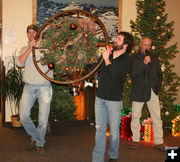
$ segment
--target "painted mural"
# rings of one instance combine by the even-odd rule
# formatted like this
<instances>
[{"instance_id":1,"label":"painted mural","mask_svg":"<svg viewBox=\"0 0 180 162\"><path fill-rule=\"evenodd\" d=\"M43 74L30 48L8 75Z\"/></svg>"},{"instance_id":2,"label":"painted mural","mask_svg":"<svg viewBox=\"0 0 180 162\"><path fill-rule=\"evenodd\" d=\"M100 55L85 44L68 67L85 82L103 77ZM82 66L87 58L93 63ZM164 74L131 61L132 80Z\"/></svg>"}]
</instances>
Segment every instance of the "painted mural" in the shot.
<instances>
[{"instance_id":1,"label":"painted mural","mask_svg":"<svg viewBox=\"0 0 180 162\"><path fill-rule=\"evenodd\" d=\"M68 10L78 9L87 11L92 13L96 16L102 21L106 28L108 34L109 42L112 42L117 34L118 30L118 12L119 0L88 0L90 1L78 0L74 1L68 0L45 0L47 1L41 0L37 0L37 24L39 27L49 18L58 13L63 11Z\"/></svg>"}]
</instances>

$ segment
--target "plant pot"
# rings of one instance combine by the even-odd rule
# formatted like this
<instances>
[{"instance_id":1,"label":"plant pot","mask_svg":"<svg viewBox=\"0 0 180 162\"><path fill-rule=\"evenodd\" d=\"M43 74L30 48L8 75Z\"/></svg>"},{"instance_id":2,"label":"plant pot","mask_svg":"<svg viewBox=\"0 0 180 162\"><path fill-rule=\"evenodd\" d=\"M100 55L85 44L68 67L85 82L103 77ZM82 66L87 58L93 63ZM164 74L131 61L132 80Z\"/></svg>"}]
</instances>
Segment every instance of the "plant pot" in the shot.
<instances>
[{"instance_id":1,"label":"plant pot","mask_svg":"<svg viewBox=\"0 0 180 162\"><path fill-rule=\"evenodd\" d=\"M18 128L23 126L22 125L20 121L19 115L13 115L12 117L11 115L12 127Z\"/></svg>"}]
</instances>

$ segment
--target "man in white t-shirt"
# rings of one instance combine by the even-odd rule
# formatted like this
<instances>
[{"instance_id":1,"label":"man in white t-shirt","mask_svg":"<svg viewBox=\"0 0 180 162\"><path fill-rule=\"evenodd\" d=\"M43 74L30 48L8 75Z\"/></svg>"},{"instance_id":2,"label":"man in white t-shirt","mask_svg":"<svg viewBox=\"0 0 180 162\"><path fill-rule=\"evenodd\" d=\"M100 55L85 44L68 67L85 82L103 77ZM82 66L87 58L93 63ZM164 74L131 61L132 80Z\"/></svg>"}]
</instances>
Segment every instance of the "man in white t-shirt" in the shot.
<instances>
[{"instance_id":1,"label":"man in white t-shirt","mask_svg":"<svg viewBox=\"0 0 180 162\"><path fill-rule=\"evenodd\" d=\"M44 78L37 70L33 62L32 53L32 48L36 46L37 46L37 40L35 40L35 37L37 33L38 29L36 25L32 24L27 27L27 35L29 42L28 41L28 46L26 46L22 48L18 57L16 57L16 65L19 67L24 67L23 80L25 83L21 100L20 107L20 122L21 120L23 126L27 133L31 138L30 146L28 148L30 149L37 148L37 152L40 156L44 156L46 153L44 148L45 140L45 136L47 128L48 120L50 109L50 105L52 97L52 91L51 82ZM38 122L38 126L36 127L30 117L31 108L32 108L36 100L37 99L38 99L39 107ZM40 68L42 68L42 70L46 70L49 68L45 65L42 65L38 63ZM54 72L50 72L47 76L52 77L53 73ZM38 58L40 54L38 51L37 56Z\"/></svg>"}]
</instances>

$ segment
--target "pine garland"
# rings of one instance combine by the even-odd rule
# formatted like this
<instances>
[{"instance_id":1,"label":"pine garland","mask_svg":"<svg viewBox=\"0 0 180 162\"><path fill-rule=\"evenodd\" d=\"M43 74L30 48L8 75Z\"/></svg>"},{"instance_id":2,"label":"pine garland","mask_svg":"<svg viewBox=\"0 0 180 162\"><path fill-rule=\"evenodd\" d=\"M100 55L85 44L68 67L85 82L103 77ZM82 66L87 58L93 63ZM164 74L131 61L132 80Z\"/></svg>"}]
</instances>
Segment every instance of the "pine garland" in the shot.
<instances>
[{"instance_id":1,"label":"pine garland","mask_svg":"<svg viewBox=\"0 0 180 162\"><path fill-rule=\"evenodd\" d=\"M49 69L54 71L54 78L57 80L68 80L72 79L71 74L75 71L83 71L87 64L92 63L96 63L99 57L96 53L97 49L98 40L95 36L96 27L93 21L86 18L78 18L64 17L63 19L54 21L53 24L48 25L41 33L40 38L41 44L45 50L42 51L44 57L41 59L41 63L47 65Z\"/></svg>"}]
</instances>

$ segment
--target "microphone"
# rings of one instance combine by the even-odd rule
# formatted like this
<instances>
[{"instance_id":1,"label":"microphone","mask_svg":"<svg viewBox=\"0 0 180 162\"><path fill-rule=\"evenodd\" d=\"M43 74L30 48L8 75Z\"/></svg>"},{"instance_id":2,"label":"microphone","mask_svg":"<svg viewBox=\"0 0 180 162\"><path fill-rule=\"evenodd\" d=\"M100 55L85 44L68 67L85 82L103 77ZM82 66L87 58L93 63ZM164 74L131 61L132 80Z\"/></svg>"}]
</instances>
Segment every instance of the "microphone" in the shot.
<instances>
[{"instance_id":1,"label":"microphone","mask_svg":"<svg viewBox=\"0 0 180 162\"><path fill-rule=\"evenodd\" d=\"M145 52L146 56L150 56L151 55L150 51L146 49Z\"/></svg>"},{"instance_id":2,"label":"microphone","mask_svg":"<svg viewBox=\"0 0 180 162\"><path fill-rule=\"evenodd\" d=\"M146 57L147 56L151 56L151 55L150 51L146 49L145 52ZM148 64L148 68L149 70L150 61Z\"/></svg>"}]
</instances>

